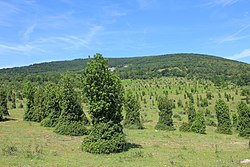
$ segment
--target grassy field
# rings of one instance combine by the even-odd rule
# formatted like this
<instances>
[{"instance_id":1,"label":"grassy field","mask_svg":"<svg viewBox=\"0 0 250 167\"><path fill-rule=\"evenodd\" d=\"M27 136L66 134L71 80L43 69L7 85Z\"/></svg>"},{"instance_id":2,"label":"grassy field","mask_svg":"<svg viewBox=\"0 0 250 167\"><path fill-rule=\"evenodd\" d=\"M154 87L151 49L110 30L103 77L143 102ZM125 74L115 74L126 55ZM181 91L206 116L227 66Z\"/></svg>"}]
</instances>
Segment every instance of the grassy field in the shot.
<instances>
[{"instance_id":1,"label":"grassy field","mask_svg":"<svg viewBox=\"0 0 250 167\"><path fill-rule=\"evenodd\" d=\"M227 167L244 166L238 162L243 159L250 159L249 140L238 137L237 132L232 135L224 135L215 133L215 127L207 126L207 135L179 132L178 127L182 121L187 121L186 115L183 114L183 108L174 108L174 114L180 115L181 119L174 118L174 123L177 130L169 132L161 131L154 130L158 117L155 97L162 94L168 90L169 97L176 100L181 99L185 105L184 92L195 88L198 90L194 94L195 100L197 95L205 97L206 91L212 91L214 97L209 103L208 107L214 116L213 108L219 92L224 97L225 92L232 95L235 99L229 101L230 110L235 111L238 103L242 97L236 94L237 87L230 87L222 89L218 89L211 82L198 83L195 81L191 81L173 78L167 79L162 77L161 79L143 80L124 80L125 89L131 89L138 93L142 108L141 111L144 122L145 129L141 130L132 130L124 129L127 139L130 144L130 149L125 152L115 154L103 155L90 154L80 150L81 142L85 136L76 137L59 135L54 133L52 128L47 128L43 127L38 123L23 121L24 109L13 109L9 110L11 117L6 121L0 123L0 166L6 167L9 166L32 167L47 166L57 167L58 166L82 166L97 167L101 166L108 167L130 166L134 167L149 166L179 166L196 166ZM85 113L88 107L84 105Z\"/></svg>"}]
</instances>

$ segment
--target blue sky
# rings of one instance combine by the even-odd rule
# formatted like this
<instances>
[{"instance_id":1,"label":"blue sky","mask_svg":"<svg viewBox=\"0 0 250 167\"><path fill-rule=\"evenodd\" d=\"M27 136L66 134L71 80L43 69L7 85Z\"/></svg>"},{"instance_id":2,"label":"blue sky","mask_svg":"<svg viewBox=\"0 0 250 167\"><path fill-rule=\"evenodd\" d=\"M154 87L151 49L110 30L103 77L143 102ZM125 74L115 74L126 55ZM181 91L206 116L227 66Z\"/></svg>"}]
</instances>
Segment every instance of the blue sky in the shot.
<instances>
[{"instance_id":1,"label":"blue sky","mask_svg":"<svg viewBox=\"0 0 250 167\"><path fill-rule=\"evenodd\" d=\"M101 53L106 57L125 57L154 55L174 53L201 53L219 56L250 63L250 0L93 0L89 1L85 0L0 0L0 68L27 65L35 63L59 60L69 60L79 58L85 58L96 53Z\"/></svg>"}]
</instances>

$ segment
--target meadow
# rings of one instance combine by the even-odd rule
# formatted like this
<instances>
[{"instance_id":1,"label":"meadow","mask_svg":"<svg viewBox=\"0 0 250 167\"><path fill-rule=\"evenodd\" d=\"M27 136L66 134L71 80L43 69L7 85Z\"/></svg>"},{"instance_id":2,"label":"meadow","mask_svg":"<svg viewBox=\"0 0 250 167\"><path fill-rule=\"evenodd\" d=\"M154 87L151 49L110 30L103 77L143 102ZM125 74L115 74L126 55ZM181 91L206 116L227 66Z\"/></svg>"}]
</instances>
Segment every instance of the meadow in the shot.
<instances>
[{"instance_id":1,"label":"meadow","mask_svg":"<svg viewBox=\"0 0 250 167\"><path fill-rule=\"evenodd\" d=\"M136 130L124 129L129 145L128 151L114 154L92 154L84 152L80 149L81 143L85 136L65 136L54 133L52 128L41 127L39 123L23 121L24 109L9 109L10 117L5 121L0 123L0 166L73 166L88 166L92 167L101 166L113 167L126 166L185 166L233 166L243 166L238 162L243 159L250 159L249 139L239 137L235 127L232 135L226 135L215 133L216 126L207 126L206 134L199 134L188 132L180 132L178 129L181 123L187 121L187 116L185 113L185 105L188 100L187 92L192 94L196 106L196 110L200 109L207 113L206 119L216 123L216 118L214 108L215 102L220 96L229 106L231 115L237 111L237 104L246 97L241 95L242 88L234 85L229 85L222 87L217 87L211 81L171 77L167 78L163 77L154 79L142 80L123 80L124 90L132 90L140 101L141 107L141 117L145 128L141 130ZM166 93L169 98L175 100L174 117L174 121L175 131L157 131L154 128L158 120L157 97ZM201 107L196 102L207 98L208 94L211 98L205 107ZM83 103L84 112L88 115L88 105ZM182 106L178 106L178 101L181 101Z\"/></svg>"}]
</instances>

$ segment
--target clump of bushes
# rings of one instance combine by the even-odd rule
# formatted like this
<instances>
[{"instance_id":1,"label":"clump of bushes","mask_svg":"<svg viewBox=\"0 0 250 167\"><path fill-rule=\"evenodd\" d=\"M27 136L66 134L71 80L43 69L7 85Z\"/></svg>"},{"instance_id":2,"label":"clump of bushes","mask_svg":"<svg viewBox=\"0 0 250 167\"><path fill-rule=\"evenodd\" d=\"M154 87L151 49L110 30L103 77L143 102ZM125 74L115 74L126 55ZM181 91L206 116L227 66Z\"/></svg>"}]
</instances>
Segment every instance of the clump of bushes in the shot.
<instances>
[{"instance_id":1,"label":"clump of bushes","mask_svg":"<svg viewBox=\"0 0 250 167\"><path fill-rule=\"evenodd\" d=\"M118 124L114 124L113 122L109 122L107 123L102 123L96 124L92 127L89 135L85 138L83 143L82 144L82 150L84 150L91 153L96 153L98 154L103 153L107 154L111 153L115 153L123 151L127 149L127 145L125 137L125 135L123 131L122 125Z\"/></svg>"}]
</instances>

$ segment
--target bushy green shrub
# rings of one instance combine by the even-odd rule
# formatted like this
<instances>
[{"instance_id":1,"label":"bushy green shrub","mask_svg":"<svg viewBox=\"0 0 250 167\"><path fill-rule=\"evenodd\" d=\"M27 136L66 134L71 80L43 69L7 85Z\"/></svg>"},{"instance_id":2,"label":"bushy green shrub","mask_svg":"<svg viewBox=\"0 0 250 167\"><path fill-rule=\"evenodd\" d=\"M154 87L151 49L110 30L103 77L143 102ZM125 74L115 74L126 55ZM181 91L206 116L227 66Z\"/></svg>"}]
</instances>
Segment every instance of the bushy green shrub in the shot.
<instances>
[{"instance_id":1,"label":"bushy green shrub","mask_svg":"<svg viewBox=\"0 0 250 167\"><path fill-rule=\"evenodd\" d=\"M250 109L247 105L246 103L242 102L238 105L237 109L238 107L238 116L239 114L238 124L239 136L246 137L250 137Z\"/></svg>"},{"instance_id":2,"label":"bushy green shrub","mask_svg":"<svg viewBox=\"0 0 250 167\"><path fill-rule=\"evenodd\" d=\"M131 91L128 91L127 95L125 99L125 104L124 106L126 114L124 122L124 127L131 129L142 129L143 127L142 123L140 119L140 104L138 100L136 98L132 93Z\"/></svg>"},{"instance_id":3,"label":"bushy green shrub","mask_svg":"<svg viewBox=\"0 0 250 167\"><path fill-rule=\"evenodd\" d=\"M211 126L216 127L217 126L216 122L209 118L207 119L206 120L206 124L207 126Z\"/></svg>"},{"instance_id":4,"label":"bushy green shrub","mask_svg":"<svg viewBox=\"0 0 250 167\"><path fill-rule=\"evenodd\" d=\"M55 127L58 122L58 119L61 113L60 100L63 100L60 98L60 94L59 89L57 85L52 83L48 83L45 87L46 96L45 103L45 118L41 121L41 125L47 127Z\"/></svg>"},{"instance_id":5,"label":"bushy green shrub","mask_svg":"<svg viewBox=\"0 0 250 167\"><path fill-rule=\"evenodd\" d=\"M186 132L190 132L191 130L190 129L191 125L189 123L185 122L183 122L179 128L179 131Z\"/></svg>"},{"instance_id":6,"label":"bushy green shrub","mask_svg":"<svg viewBox=\"0 0 250 167\"><path fill-rule=\"evenodd\" d=\"M174 113L173 118L175 118L179 121L182 121L182 119L181 115L177 114L175 114Z\"/></svg>"},{"instance_id":7,"label":"bushy green shrub","mask_svg":"<svg viewBox=\"0 0 250 167\"><path fill-rule=\"evenodd\" d=\"M33 117L34 107L34 100L35 88L33 84L30 83L32 82L26 82L24 85L23 89L24 95L26 99L26 107L23 119L27 121L32 121Z\"/></svg>"},{"instance_id":8,"label":"bushy green shrub","mask_svg":"<svg viewBox=\"0 0 250 167\"><path fill-rule=\"evenodd\" d=\"M120 78L110 71L108 65L108 60L104 58L101 54L96 54L92 60L88 64L84 71L84 90L88 99L90 106L90 111L92 123L95 124L101 122L107 122L111 121L115 123L119 123L122 121L123 117L121 113L122 112L122 108L124 101L124 89L121 83Z\"/></svg>"},{"instance_id":9,"label":"bushy green shrub","mask_svg":"<svg viewBox=\"0 0 250 167\"><path fill-rule=\"evenodd\" d=\"M192 124L190 128L192 132L203 134L207 133L206 132L206 128L205 121L204 113L202 111L198 111L196 114L195 120Z\"/></svg>"},{"instance_id":10,"label":"bushy green shrub","mask_svg":"<svg viewBox=\"0 0 250 167\"><path fill-rule=\"evenodd\" d=\"M87 120L86 116L83 111L77 95L72 85L70 76L67 74L65 75L64 75L60 81L60 95L61 101L60 99L61 112L60 117L59 115L57 126L56 124L54 132L64 135L81 135L86 134L86 129L84 126L84 121L82 120Z\"/></svg>"},{"instance_id":11,"label":"bushy green shrub","mask_svg":"<svg viewBox=\"0 0 250 167\"><path fill-rule=\"evenodd\" d=\"M155 125L155 129L160 130L175 130L175 128L173 126L173 121L172 117L173 113L172 109L174 108L174 104L172 100L168 99L168 97L164 96L163 97L159 97L158 100L159 117L159 119L156 126Z\"/></svg>"},{"instance_id":12,"label":"bushy green shrub","mask_svg":"<svg viewBox=\"0 0 250 167\"><path fill-rule=\"evenodd\" d=\"M3 115L1 111L0 114L0 121L3 121Z\"/></svg>"},{"instance_id":13,"label":"bushy green shrub","mask_svg":"<svg viewBox=\"0 0 250 167\"><path fill-rule=\"evenodd\" d=\"M227 104L221 99L220 99L216 101L215 108L218 124L216 131L217 133L228 134L232 134L232 132L231 128L232 128L229 112L229 108Z\"/></svg>"},{"instance_id":14,"label":"bushy green shrub","mask_svg":"<svg viewBox=\"0 0 250 167\"><path fill-rule=\"evenodd\" d=\"M188 107L186 112L187 112L188 118L188 122L191 126L192 124L195 120L196 114L194 105L191 100L190 102L189 100L188 105Z\"/></svg>"},{"instance_id":15,"label":"bushy green shrub","mask_svg":"<svg viewBox=\"0 0 250 167\"><path fill-rule=\"evenodd\" d=\"M92 60L88 64L84 71L85 76L84 79L84 89L90 105L90 112L92 120L93 126L89 135L89 136L84 139L82 146L83 150L93 153L106 153L119 152L124 150L126 143L125 136L123 132L123 128L120 124L123 118L122 113L122 109L124 98L124 89L121 83L120 78L111 72L108 67L108 63L107 59L104 59L101 54L96 54Z\"/></svg>"},{"instance_id":16,"label":"bushy green shrub","mask_svg":"<svg viewBox=\"0 0 250 167\"><path fill-rule=\"evenodd\" d=\"M79 121L73 121L61 122L62 121L58 122L55 128L54 132L64 135L76 136L80 136L88 134L88 131L83 122Z\"/></svg>"},{"instance_id":17,"label":"bushy green shrub","mask_svg":"<svg viewBox=\"0 0 250 167\"><path fill-rule=\"evenodd\" d=\"M9 115L8 109L7 106L7 93L4 87L0 85L0 120L3 120L3 116L8 115Z\"/></svg>"},{"instance_id":18,"label":"bushy green shrub","mask_svg":"<svg viewBox=\"0 0 250 167\"><path fill-rule=\"evenodd\" d=\"M33 110L32 113L30 120L30 121L41 122L45 117L46 108L45 107L45 99L46 95L44 91L44 87L42 86L38 86L37 85L36 90L34 94L34 102L32 110Z\"/></svg>"},{"instance_id":19,"label":"bushy green shrub","mask_svg":"<svg viewBox=\"0 0 250 167\"><path fill-rule=\"evenodd\" d=\"M118 124L114 124L113 122L110 122L106 123L102 123L94 124L89 135L85 138L84 139L82 145L82 150L92 153L98 153L96 154L104 153L106 154L119 152L123 151L127 149L127 143L126 145L125 135L123 131L122 125Z\"/></svg>"},{"instance_id":20,"label":"bushy green shrub","mask_svg":"<svg viewBox=\"0 0 250 167\"><path fill-rule=\"evenodd\" d=\"M238 117L237 113L233 113L232 116L233 125L232 123L233 127L236 127L238 130Z\"/></svg>"}]
</instances>

